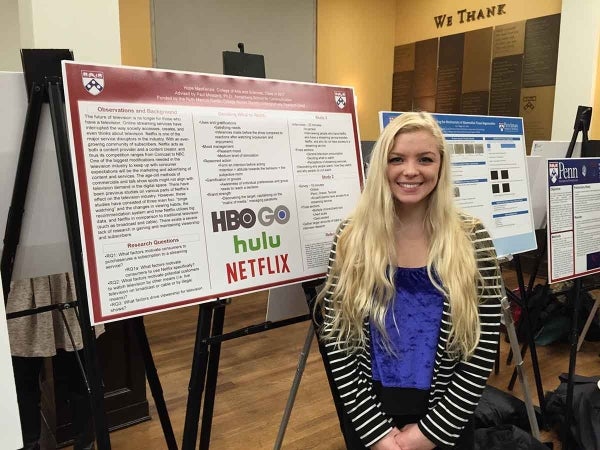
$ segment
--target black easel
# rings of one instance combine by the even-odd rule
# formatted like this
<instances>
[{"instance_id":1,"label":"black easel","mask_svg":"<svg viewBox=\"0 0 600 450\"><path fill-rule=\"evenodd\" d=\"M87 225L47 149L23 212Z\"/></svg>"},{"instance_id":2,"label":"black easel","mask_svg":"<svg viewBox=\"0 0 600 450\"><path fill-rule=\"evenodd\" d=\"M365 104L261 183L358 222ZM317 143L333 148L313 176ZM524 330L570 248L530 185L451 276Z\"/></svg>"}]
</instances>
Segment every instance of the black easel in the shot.
<instances>
[{"instance_id":1,"label":"black easel","mask_svg":"<svg viewBox=\"0 0 600 450\"><path fill-rule=\"evenodd\" d=\"M225 341L266 331L310 320L312 316L308 314L273 322L268 321L223 334L225 307L230 299L217 299L216 303L207 303L200 305L196 333L195 344L188 393L182 450L194 450L198 439L198 424L200 417L200 410L202 409L202 426L200 432L200 450L209 449L221 343ZM238 44L239 53L223 51L223 66L225 75L232 75L265 78L264 56L245 53L243 42ZM322 357L340 423L342 423L342 404L337 393L327 359ZM314 280L302 284L305 296L312 311L312 303L316 297L316 288L324 280ZM320 354L325 355L325 349L319 341ZM204 393L204 407L202 408L202 397Z\"/></svg>"},{"instance_id":2,"label":"black easel","mask_svg":"<svg viewBox=\"0 0 600 450\"><path fill-rule=\"evenodd\" d=\"M339 423L342 436L347 447L348 447L348 442L343 429L344 418L343 420L343 402L340 397L335 384L333 375L326 348L323 342L317 338L318 346L320 352L335 408ZM310 283L303 283L303 288L310 311L315 311L315 313L311 317L315 331L317 332L322 322L322 317L319 310L315 310L315 303L318 292L317 291L318 284L314 282ZM318 280L319 284L323 282L323 280Z\"/></svg>"},{"instance_id":3,"label":"black easel","mask_svg":"<svg viewBox=\"0 0 600 450\"><path fill-rule=\"evenodd\" d=\"M571 328L569 336L570 348L570 354L565 417L565 421L561 436L563 449L568 450L570 443L570 427L572 420L572 405L574 384L573 380L575 371L578 340L578 319L581 300L582 280L580 276L574 280L574 284L569 293L569 303L573 309L571 317ZM579 105L577 111L574 126L574 131L566 153L565 158L572 158L574 149L579 133L582 133L581 157L588 156L589 144L588 133L591 121L592 107ZM547 252L547 224L544 228L544 238L534 261L533 269L526 290L521 277L519 281L519 288L523 302L523 311L527 313L527 301L531 296L536 277L543 258ZM527 350L528 344L532 352L532 359L540 403L540 408L543 422L545 419L545 400L541 386L541 377L538 384L539 366L535 349L535 344L532 333L533 327L528 314L526 318L528 340L522 347L521 353L522 357ZM516 378L516 368L509 384L509 389L513 388ZM544 285L542 294L546 295L549 289L549 277ZM518 272L522 274L519 261Z\"/></svg>"},{"instance_id":4,"label":"black easel","mask_svg":"<svg viewBox=\"0 0 600 450\"><path fill-rule=\"evenodd\" d=\"M196 448L199 421L202 404L202 397L204 393L204 403L200 441L200 450L208 450L210 442L210 433L217 381L218 366L221 342L258 333L309 320L311 315L303 315L279 321L268 321L226 333L222 334L225 310L226 299L219 299L216 303L202 304L199 308L199 314L189 387L182 447L182 450L192 450Z\"/></svg>"},{"instance_id":5,"label":"black easel","mask_svg":"<svg viewBox=\"0 0 600 450\"><path fill-rule=\"evenodd\" d=\"M143 317L137 317L128 320L132 327L137 338L144 362L148 383L151 390L167 446L168 450L177 450L178 448L164 398L162 387L160 381L153 358L150 347L145 328Z\"/></svg>"},{"instance_id":6,"label":"black easel","mask_svg":"<svg viewBox=\"0 0 600 450\"><path fill-rule=\"evenodd\" d=\"M195 343L188 392L184 430L182 444L182 449L195 449L198 436L198 426L202 404L202 397L204 393L204 407L202 411L202 422L200 442L200 448L208 448L210 439L218 373L220 354L221 342L228 339L222 337L226 304L230 303L228 299L217 299L215 303L205 303L200 305L196 331ZM243 42L237 44L239 52L222 51L224 75L232 75L265 78L264 56L245 53ZM253 334L249 331L243 334Z\"/></svg>"},{"instance_id":7,"label":"black easel","mask_svg":"<svg viewBox=\"0 0 600 450\"><path fill-rule=\"evenodd\" d=\"M188 388L188 395L182 445L182 449L194 450L197 444L198 424L200 418L200 414L203 392L206 384L209 355L209 346L205 340L211 335L211 326L214 310L214 304L200 304L196 331L195 344L189 383ZM205 422L203 418L203 427Z\"/></svg>"},{"instance_id":8,"label":"black easel","mask_svg":"<svg viewBox=\"0 0 600 450\"><path fill-rule=\"evenodd\" d=\"M528 303L531 298L536 278L543 259L547 251L547 224L544 228L544 238L534 261L533 269L526 287L524 283L523 272L519 255L515 255L515 268L517 275L520 296L516 296L513 292L507 291L508 297L522 307L523 321L526 325L526 333L527 339L521 349L521 358L525 357L528 347L531 352L532 364L539 402L542 422L545 422L545 414L546 410L545 399L540 372L535 341L533 334L534 327L528 309ZM567 159L572 157L576 141L580 131L582 134L582 142L581 157L587 156L588 148L588 132L591 121L592 108L579 105L574 125L574 131L565 156ZM517 370L515 366L508 387L509 391L513 389L517 378ZM546 296L549 290L549 284L546 280L541 295ZM577 287L577 279L574 289L581 290L581 281ZM511 362L512 349L507 359L507 364Z\"/></svg>"},{"instance_id":9,"label":"black easel","mask_svg":"<svg viewBox=\"0 0 600 450\"><path fill-rule=\"evenodd\" d=\"M574 285L570 297L570 303L573 308L571 319L571 329L569 338L570 342L570 353L565 416L565 421L562 438L563 450L567 450L571 447L570 431L571 421L572 423L574 379L577 355L579 310L581 305L582 278L579 277L574 280ZM571 159L577 136L581 131L582 137L581 156L585 158L588 154L588 133L591 121L592 107L578 106L573 135L568 149L566 157Z\"/></svg>"},{"instance_id":10,"label":"black easel","mask_svg":"<svg viewBox=\"0 0 600 450\"><path fill-rule=\"evenodd\" d=\"M21 230L25 201L31 170L41 111L43 103L49 103L66 219L77 299L87 299L87 290L85 281L75 188L67 132L61 64L61 60L74 60L71 50L25 49L21 51L29 101L11 203L8 216L1 262L1 275L5 290L5 304L8 298L14 263ZM82 374L88 388L99 450L109 450L111 446L104 406L103 386L97 357L96 338L90 321L87 301L77 301L67 304L59 304L28 311L20 311L6 316L9 318L55 310L61 311L66 308L76 306L81 309L81 314L77 314L81 329L86 372ZM176 450L177 446L147 338L142 318L129 319L138 340L144 361L149 383L155 402L169 450Z\"/></svg>"},{"instance_id":11,"label":"black easel","mask_svg":"<svg viewBox=\"0 0 600 450\"><path fill-rule=\"evenodd\" d=\"M210 440L221 342L282 327L313 319L311 314L303 315L275 322L265 322L222 334L225 309L225 305L230 301L222 299L214 303L200 305L194 352L190 380L183 439L182 450L195 450L198 437L198 424L200 417L200 410L202 409L202 426L200 432L200 450L209 450ZM333 377L325 353L325 347L319 341L319 347L340 425L342 424L342 402L333 383ZM316 288L324 281L322 279L301 283L307 301L311 311L317 294ZM204 393L204 407L202 408L202 397Z\"/></svg>"},{"instance_id":12,"label":"black easel","mask_svg":"<svg viewBox=\"0 0 600 450\"><path fill-rule=\"evenodd\" d=\"M75 284L77 298L87 298L74 187L65 120L61 73L61 60L73 60L72 52L68 50L29 50L23 49L21 53L29 101L12 197L8 215L1 263L2 279L5 289L5 304L8 298L14 264L21 230L25 201L31 170L40 117L43 104L48 102L50 112L57 155ZM98 450L110 450L110 441L104 408L103 390L97 357L95 335L90 323L88 306L86 302L76 302L81 309L79 314L92 415L94 420ZM59 309L62 305L53 305L48 310Z\"/></svg>"},{"instance_id":13,"label":"black easel","mask_svg":"<svg viewBox=\"0 0 600 450\"><path fill-rule=\"evenodd\" d=\"M528 304L532 294L532 288L537 272L537 268L533 271L527 288L524 283L523 272L520 257L517 253L514 258L515 269L517 276L519 291L518 297L513 291L506 290L507 297L521 306L522 317L519 325L526 324L526 340L521 349L521 359L524 358L528 348L530 349L532 362L532 367L540 409L541 422L545 422L545 413L546 409L545 402L545 396L539 367L539 363L533 330L534 325L532 321L528 308ZM509 382L508 389L512 391L516 381L518 372L516 366ZM507 364L511 363L512 355L512 348L507 358ZM543 256L538 253L538 266Z\"/></svg>"}]
</instances>

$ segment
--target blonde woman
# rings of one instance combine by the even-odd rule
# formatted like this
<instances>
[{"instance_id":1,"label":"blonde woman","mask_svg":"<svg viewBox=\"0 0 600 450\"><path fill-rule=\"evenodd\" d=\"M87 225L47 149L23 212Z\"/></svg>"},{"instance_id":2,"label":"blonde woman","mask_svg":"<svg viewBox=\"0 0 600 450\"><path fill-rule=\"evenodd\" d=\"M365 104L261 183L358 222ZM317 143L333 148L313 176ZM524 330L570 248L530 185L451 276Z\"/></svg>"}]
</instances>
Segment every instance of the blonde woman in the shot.
<instances>
[{"instance_id":1,"label":"blonde woman","mask_svg":"<svg viewBox=\"0 0 600 450\"><path fill-rule=\"evenodd\" d=\"M403 113L385 128L374 147L365 188L353 215L339 227L331 252L328 278L317 302L322 318L320 337L324 342L337 391L344 405L344 435L349 449L398 450L428 450L436 448L473 449L473 432L471 419L494 363L500 324L500 280L494 247L488 233L478 220L457 211L454 206L449 157L441 130L430 113Z\"/></svg>"}]
</instances>

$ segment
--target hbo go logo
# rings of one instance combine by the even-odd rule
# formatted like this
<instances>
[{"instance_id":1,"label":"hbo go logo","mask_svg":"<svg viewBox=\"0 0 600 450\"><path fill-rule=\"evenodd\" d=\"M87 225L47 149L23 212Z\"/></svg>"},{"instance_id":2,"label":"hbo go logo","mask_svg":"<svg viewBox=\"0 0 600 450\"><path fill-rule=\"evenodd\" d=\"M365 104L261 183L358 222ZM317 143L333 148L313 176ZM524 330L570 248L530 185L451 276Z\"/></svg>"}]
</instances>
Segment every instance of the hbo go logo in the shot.
<instances>
[{"instance_id":1,"label":"hbo go logo","mask_svg":"<svg viewBox=\"0 0 600 450\"><path fill-rule=\"evenodd\" d=\"M273 209L269 207L263 207L258 210L258 214L248 207L240 211L234 210L228 210L216 212L211 212L213 232L236 230L241 227L249 229L253 227L257 222L264 226L269 226L276 222L280 224L284 224L288 222L290 218L290 211L286 206L280 205Z\"/></svg>"}]
</instances>

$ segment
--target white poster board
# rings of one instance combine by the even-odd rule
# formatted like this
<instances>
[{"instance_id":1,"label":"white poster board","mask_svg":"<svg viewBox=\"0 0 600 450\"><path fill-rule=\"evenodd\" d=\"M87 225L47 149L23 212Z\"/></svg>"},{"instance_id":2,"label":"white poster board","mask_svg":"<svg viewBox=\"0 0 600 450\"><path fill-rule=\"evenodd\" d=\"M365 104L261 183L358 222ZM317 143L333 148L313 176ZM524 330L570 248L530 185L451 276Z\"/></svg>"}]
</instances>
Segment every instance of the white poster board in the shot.
<instances>
[{"instance_id":1,"label":"white poster board","mask_svg":"<svg viewBox=\"0 0 600 450\"><path fill-rule=\"evenodd\" d=\"M100 323L321 277L325 274L332 238L338 225L354 207L362 187L362 166L352 88L160 70L63 63L66 103L92 323Z\"/></svg>"},{"instance_id":2,"label":"white poster board","mask_svg":"<svg viewBox=\"0 0 600 450\"><path fill-rule=\"evenodd\" d=\"M43 105L26 198L21 233L14 266L12 279L17 280L57 273L70 272L72 268L57 161L48 105ZM0 160L0 234L0 252L3 248L3 240L9 207L11 202L28 102L23 74L15 72L0 72Z\"/></svg>"},{"instance_id":3,"label":"white poster board","mask_svg":"<svg viewBox=\"0 0 600 450\"><path fill-rule=\"evenodd\" d=\"M547 200L546 196L547 190L547 158L565 158L570 141L533 141L533 142L530 156L526 157L531 197L530 196L533 213L535 229L543 229L547 224ZM581 142L576 142L574 148L572 157L580 157L581 153Z\"/></svg>"},{"instance_id":4,"label":"white poster board","mask_svg":"<svg viewBox=\"0 0 600 450\"><path fill-rule=\"evenodd\" d=\"M305 295L301 285L298 283L272 289L269 291L266 318L264 319L268 322L273 322L303 315L310 313Z\"/></svg>"},{"instance_id":5,"label":"white poster board","mask_svg":"<svg viewBox=\"0 0 600 450\"><path fill-rule=\"evenodd\" d=\"M15 384L10 349L4 302L0 302L0 418L0 431L2 448L7 450L20 449L23 445ZM4 298L2 283L0 281L0 298Z\"/></svg>"},{"instance_id":6,"label":"white poster board","mask_svg":"<svg viewBox=\"0 0 600 450\"><path fill-rule=\"evenodd\" d=\"M547 192L547 158L565 158L570 141L542 141L534 140L532 144L531 153L527 158L527 165L529 177L531 197L531 201L534 215L534 223L536 229L543 229L547 224L547 200L546 196ZM573 153L572 157L580 157L581 153L581 142L575 142Z\"/></svg>"},{"instance_id":7,"label":"white poster board","mask_svg":"<svg viewBox=\"0 0 600 450\"><path fill-rule=\"evenodd\" d=\"M547 180L547 158L539 156L527 156L526 159L528 176L531 196L530 197L534 220L535 229L543 229L547 223L547 207L546 202Z\"/></svg>"},{"instance_id":8,"label":"white poster board","mask_svg":"<svg viewBox=\"0 0 600 450\"><path fill-rule=\"evenodd\" d=\"M460 208L480 219L486 227L492 237L498 256L501 257L537 249L525 159L525 143L522 118L441 114L433 114L444 134L448 150L451 154L452 175L455 188L455 199ZM382 129L395 117L402 113L396 112L380 112L380 124Z\"/></svg>"},{"instance_id":9,"label":"white poster board","mask_svg":"<svg viewBox=\"0 0 600 450\"><path fill-rule=\"evenodd\" d=\"M581 158L563 159L547 159L547 176L548 244L549 254L548 261L549 283L567 280L600 272L600 158Z\"/></svg>"},{"instance_id":10,"label":"white poster board","mask_svg":"<svg viewBox=\"0 0 600 450\"><path fill-rule=\"evenodd\" d=\"M547 158L565 158L570 142L568 141L541 141L533 140L532 147L530 155ZM575 142L572 157L577 158L581 156L581 142Z\"/></svg>"}]
</instances>

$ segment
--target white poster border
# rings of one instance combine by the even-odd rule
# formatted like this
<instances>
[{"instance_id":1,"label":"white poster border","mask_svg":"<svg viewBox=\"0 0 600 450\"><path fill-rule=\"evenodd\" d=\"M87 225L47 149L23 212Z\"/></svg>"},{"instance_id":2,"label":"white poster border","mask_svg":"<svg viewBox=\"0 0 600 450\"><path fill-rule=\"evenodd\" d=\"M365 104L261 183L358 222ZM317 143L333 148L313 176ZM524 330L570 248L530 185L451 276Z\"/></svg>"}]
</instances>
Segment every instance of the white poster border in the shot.
<instances>
[{"instance_id":1,"label":"white poster border","mask_svg":"<svg viewBox=\"0 0 600 450\"><path fill-rule=\"evenodd\" d=\"M219 297L239 295L254 291L322 277L326 270L326 262L332 237L339 222L346 217L353 207L362 187L362 160L360 150L353 89L346 87L284 81L234 77L178 71L168 71L157 69L146 69L63 62L63 74L71 151L73 162L73 172L76 182L77 199L87 284L90 300L90 311L92 323L102 323L148 313L161 311L211 300ZM343 155L333 162L333 166L324 164L316 165L316 169L328 169L322 174L318 174L323 182L319 185L313 175L302 175L298 172L291 178L295 184L295 192L288 195L288 200L293 193L299 209L298 189L314 188L322 194L328 190L324 187L326 182L332 198L323 198L324 203L336 198L335 191L348 191L339 202L334 204L335 213L314 202L303 204L306 211L321 210L323 217L314 220L318 232L312 234L307 232L312 226L310 221L302 220L302 234L298 228L294 232L300 236L302 244L302 266L306 268L307 257L315 259L306 252L313 248L311 239L317 239L315 252L322 255L318 261L318 271L314 263L306 270L300 272L296 270L291 277L274 277L259 284L242 286L236 289L211 291L202 296L195 291L193 298L175 299L182 291L167 292L162 295L169 297L163 302L162 297L149 306L135 307L126 306L123 310L106 312L105 303L101 304L99 286L101 282L106 294L111 282L107 276L99 280L97 269L103 264L104 270L109 265L93 256L99 253L89 252L100 242L98 225L102 219L90 213L92 206L85 206L90 198L90 187L87 178L91 178L89 167L98 161L90 162L89 151L93 127L87 123L84 115L90 113L92 107L99 111L103 108L97 105L109 101L113 106L111 110L116 118L128 108L117 103L126 103L137 113L148 110L148 105L152 105L152 111L161 110L160 114L174 112L187 119L186 110L207 111L212 107L221 111L224 116L245 116L240 121L245 120L248 115L260 115L267 117L271 111L278 116L288 115L290 121L301 122L301 118L310 115L313 121L320 120L329 120L332 127L336 127L336 120L345 127L340 129L328 128L332 131L326 141L321 141L325 157L333 158L336 148L343 148ZM213 213L203 213L201 219L205 231L203 244L205 248L212 245L207 233L211 226L213 232L230 232L229 222L225 223L226 216L216 215L212 208ZM245 237L241 234L234 243L235 252L246 251L254 245L260 248L259 239L262 235L261 242L280 245L279 235L271 236L264 231L259 236ZM176 97L174 90L170 96L164 93L173 87L173 83L177 83L186 88L195 89L203 94L190 99ZM237 283L248 272L263 274L267 269L260 266L260 262L253 262L251 266L239 266L239 274L231 278ZM198 175L199 193L203 188L201 205L205 203L211 182L220 177L210 178L202 171L202 176ZM276 257L264 263L268 268L268 275L274 274L287 263L283 253L280 258ZM210 131L211 124L192 121L193 127L181 132L181 137L190 130L196 147L197 127L206 125L206 130ZM170 245L175 239L157 239L148 230L148 247L160 244ZM111 289L117 289L127 302L132 289L120 288L116 282ZM215 104L214 98L204 94L210 89L213 82L219 99ZM283 221L278 223L283 224L289 211L270 209ZM309 127L294 123L297 133L307 135ZM135 242L127 242L127 248L147 246L143 239ZM244 104L239 98L250 98L251 93L261 101L253 103L250 99ZM284 103L277 103L278 99L267 98L267 103L264 96L272 94L283 98ZM114 243L105 241L101 250L105 254L112 254L106 244ZM112 246L117 254L125 249L117 243ZM121 81L123 93L117 93L115 85ZM305 143L307 148L313 138L319 139L314 133ZM291 255L290 251L295 250L297 256L300 246L291 250L286 248L287 255ZM156 97L159 101L155 103L148 100L157 92ZM341 139L333 132L343 130ZM271 192L259 191L265 195L277 196ZM227 265L227 276L234 272ZM273 107L269 109L261 108L265 103ZM150 87L146 90L142 90L140 83ZM314 200L318 199L318 193L309 198ZM137 267L131 267L132 273L136 273ZM148 297L143 297L142 301L155 299ZM238 208L239 218L244 210ZM137 84L130 82L130 79L137 79ZM212 224L206 217L211 214ZM298 212L296 220L300 223L300 216ZM206 251L215 258L216 253ZM183 246L188 245L184 242L177 242ZM207 159L203 159L203 163L209 164ZM195 182L194 174L189 177ZM193 111L188 117L195 117ZM221 213L229 211L222 208ZM253 257L245 262L254 261ZM204 183L208 188L200 187ZM93 99L89 94L96 94ZM135 287L143 289L144 285ZM239 94L243 89L244 95ZM269 86L273 92L268 91ZM200 163L196 162L198 168Z\"/></svg>"}]
</instances>

